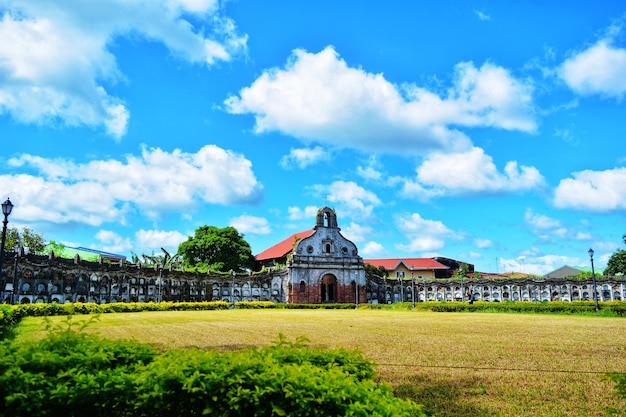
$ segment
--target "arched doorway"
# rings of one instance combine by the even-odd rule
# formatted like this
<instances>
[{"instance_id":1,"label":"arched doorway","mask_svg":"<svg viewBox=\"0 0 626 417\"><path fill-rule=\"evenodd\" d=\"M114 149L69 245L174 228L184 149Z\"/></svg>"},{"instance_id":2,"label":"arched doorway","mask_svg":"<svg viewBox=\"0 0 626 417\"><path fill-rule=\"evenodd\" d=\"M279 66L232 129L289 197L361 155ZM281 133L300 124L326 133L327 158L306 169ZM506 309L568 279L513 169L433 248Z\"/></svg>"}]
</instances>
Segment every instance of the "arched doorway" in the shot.
<instances>
[{"instance_id":1,"label":"arched doorway","mask_svg":"<svg viewBox=\"0 0 626 417\"><path fill-rule=\"evenodd\" d=\"M335 276L331 274L327 274L322 277L321 284L321 303L332 303L337 302L337 280Z\"/></svg>"}]
</instances>

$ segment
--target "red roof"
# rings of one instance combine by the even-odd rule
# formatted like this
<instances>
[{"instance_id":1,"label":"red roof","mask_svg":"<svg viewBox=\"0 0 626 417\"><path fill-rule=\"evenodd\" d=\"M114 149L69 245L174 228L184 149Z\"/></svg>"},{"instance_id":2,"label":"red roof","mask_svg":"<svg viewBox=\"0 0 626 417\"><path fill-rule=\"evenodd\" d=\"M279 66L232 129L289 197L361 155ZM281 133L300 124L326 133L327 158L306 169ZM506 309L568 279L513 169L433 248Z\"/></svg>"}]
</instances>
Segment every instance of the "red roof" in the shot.
<instances>
[{"instance_id":1,"label":"red roof","mask_svg":"<svg viewBox=\"0 0 626 417\"><path fill-rule=\"evenodd\" d=\"M295 243L299 240L308 237L314 233L314 229L307 230L293 234L284 240L269 248L256 255L256 260L259 261L282 258L292 251Z\"/></svg>"},{"instance_id":2,"label":"red roof","mask_svg":"<svg viewBox=\"0 0 626 417\"><path fill-rule=\"evenodd\" d=\"M364 263L374 265L372 266L378 267L382 266L387 270L395 270L402 262L408 270L426 270L445 269L449 269L448 267L438 262L431 258L391 258L389 259L364 259Z\"/></svg>"}]
</instances>

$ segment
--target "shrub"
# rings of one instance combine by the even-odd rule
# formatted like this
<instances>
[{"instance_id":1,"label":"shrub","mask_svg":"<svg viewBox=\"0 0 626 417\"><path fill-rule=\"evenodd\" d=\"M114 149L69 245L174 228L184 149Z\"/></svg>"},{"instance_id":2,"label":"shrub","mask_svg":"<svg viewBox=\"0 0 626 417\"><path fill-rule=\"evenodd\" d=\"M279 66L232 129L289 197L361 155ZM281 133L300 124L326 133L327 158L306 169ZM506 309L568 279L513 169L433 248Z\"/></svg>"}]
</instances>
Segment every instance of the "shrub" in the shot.
<instances>
[{"instance_id":1,"label":"shrub","mask_svg":"<svg viewBox=\"0 0 626 417\"><path fill-rule=\"evenodd\" d=\"M410 401L396 398L389 387L374 382L373 364L356 351L313 349L305 346L302 340L290 344L281 336L273 346L221 353L196 349L156 352L152 347L131 341L110 341L75 330L76 324L70 316L63 327L52 329L48 336L37 343L28 345L5 341L0 344L0 416L147 416L153 417L179 415L190 416L212 415L221 416L424 416L421 406ZM79 330L89 323L79 323Z\"/></svg>"}]
</instances>

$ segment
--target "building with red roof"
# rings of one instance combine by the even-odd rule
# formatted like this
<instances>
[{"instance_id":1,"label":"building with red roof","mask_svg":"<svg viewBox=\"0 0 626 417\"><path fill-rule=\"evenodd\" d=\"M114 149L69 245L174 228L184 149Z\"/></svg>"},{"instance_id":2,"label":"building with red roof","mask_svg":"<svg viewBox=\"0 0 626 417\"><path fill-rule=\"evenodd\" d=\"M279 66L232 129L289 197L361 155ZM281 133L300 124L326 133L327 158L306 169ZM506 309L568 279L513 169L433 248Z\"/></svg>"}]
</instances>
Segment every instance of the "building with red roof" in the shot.
<instances>
[{"instance_id":1,"label":"building with red roof","mask_svg":"<svg viewBox=\"0 0 626 417\"><path fill-rule=\"evenodd\" d=\"M294 234L256 255L256 260L263 266L267 266L286 265L288 256L292 251L297 242L305 238L310 236L314 233L315 229L310 229L308 230L299 232Z\"/></svg>"}]
</instances>

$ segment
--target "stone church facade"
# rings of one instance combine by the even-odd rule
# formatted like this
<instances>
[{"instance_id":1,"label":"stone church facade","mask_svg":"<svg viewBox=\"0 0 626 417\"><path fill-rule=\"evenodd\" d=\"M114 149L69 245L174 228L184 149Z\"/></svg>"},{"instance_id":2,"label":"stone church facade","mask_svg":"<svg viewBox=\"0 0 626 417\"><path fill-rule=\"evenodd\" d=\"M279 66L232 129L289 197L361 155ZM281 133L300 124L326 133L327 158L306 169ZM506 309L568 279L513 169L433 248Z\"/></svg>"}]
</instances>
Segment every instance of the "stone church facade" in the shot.
<instances>
[{"instance_id":1,"label":"stone church facade","mask_svg":"<svg viewBox=\"0 0 626 417\"><path fill-rule=\"evenodd\" d=\"M316 218L316 224L311 235L299 240L295 245L288 263L288 275L287 296L286 303L349 303L358 304L366 302L365 284L366 284L363 260L358 254L357 246L341 234L338 226L336 212L328 207L323 207L318 212Z\"/></svg>"}]
</instances>

